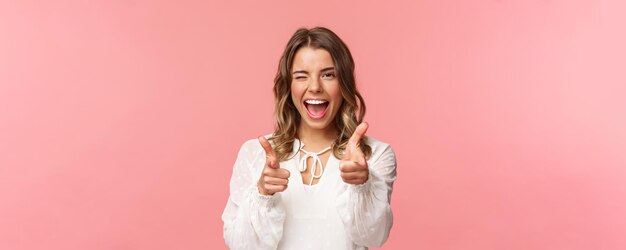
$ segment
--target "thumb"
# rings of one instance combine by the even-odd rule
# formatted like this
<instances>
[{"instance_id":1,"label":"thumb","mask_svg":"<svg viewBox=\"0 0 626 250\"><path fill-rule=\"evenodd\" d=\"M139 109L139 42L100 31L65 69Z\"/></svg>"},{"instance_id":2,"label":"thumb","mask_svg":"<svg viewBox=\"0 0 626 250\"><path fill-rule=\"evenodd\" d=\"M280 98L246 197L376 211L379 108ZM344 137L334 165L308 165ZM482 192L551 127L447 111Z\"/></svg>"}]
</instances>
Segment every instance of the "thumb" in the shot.
<instances>
[{"instance_id":1,"label":"thumb","mask_svg":"<svg viewBox=\"0 0 626 250\"><path fill-rule=\"evenodd\" d=\"M348 142L348 144L346 148L345 159L350 159L354 156L358 156L359 154L360 153L356 152L360 144L360 142L363 137L367 131L368 127L369 127L368 123L364 122L360 124L359 124L350 138Z\"/></svg>"},{"instance_id":2,"label":"thumb","mask_svg":"<svg viewBox=\"0 0 626 250\"><path fill-rule=\"evenodd\" d=\"M277 168L276 165L276 155L271 145L267 139L263 136L259 136L258 139L266 154L266 164L271 167L273 168Z\"/></svg>"}]
</instances>

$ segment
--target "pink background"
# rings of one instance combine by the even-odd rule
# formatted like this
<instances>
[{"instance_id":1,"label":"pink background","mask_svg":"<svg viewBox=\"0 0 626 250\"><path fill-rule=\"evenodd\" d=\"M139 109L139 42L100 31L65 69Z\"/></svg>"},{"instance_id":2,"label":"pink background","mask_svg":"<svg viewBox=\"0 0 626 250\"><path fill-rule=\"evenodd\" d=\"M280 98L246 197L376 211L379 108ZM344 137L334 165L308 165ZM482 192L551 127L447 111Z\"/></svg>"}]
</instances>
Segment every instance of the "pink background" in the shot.
<instances>
[{"instance_id":1,"label":"pink background","mask_svg":"<svg viewBox=\"0 0 626 250\"><path fill-rule=\"evenodd\" d=\"M357 64L357 79L368 106L369 135L392 144L398 155L398 176L392 201L396 219L386 249L626 249L626 45L626 5L621 1L414 1L381 3L377 1L332 2L264 1L0 1L0 249L223 249L221 216L228 194L227 187L238 147L246 140L271 131L273 99L271 88L279 57L289 37L300 26L326 25L339 34L351 48Z\"/></svg>"}]
</instances>

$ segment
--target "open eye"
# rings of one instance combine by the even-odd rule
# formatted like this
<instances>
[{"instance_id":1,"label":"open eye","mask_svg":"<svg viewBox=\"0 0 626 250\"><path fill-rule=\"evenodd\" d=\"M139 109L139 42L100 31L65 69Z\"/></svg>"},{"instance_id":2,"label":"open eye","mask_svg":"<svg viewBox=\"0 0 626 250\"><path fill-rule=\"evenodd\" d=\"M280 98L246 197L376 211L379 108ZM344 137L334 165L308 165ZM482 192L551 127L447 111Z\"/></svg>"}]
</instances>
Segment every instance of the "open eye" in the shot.
<instances>
[{"instance_id":1,"label":"open eye","mask_svg":"<svg viewBox=\"0 0 626 250\"><path fill-rule=\"evenodd\" d=\"M323 75L322 73L322 78L329 78L331 79L335 77L335 74L333 73L324 73Z\"/></svg>"}]
</instances>

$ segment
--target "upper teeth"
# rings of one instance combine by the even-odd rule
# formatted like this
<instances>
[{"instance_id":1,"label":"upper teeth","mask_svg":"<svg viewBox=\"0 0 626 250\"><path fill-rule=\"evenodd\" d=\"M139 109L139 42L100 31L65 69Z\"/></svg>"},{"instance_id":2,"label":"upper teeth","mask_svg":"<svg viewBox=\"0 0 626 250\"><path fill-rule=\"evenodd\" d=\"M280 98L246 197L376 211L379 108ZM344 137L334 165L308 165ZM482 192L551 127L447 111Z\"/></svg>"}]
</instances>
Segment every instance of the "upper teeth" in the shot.
<instances>
[{"instance_id":1,"label":"upper teeth","mask_svg":"<svg viewBox=\"0 0 626 250\"><path fill-rule=\"evenodd\" d=\"M325 103L328 101L322 100L306 100L305 102L308 104L320 104Z\"/></svg>"}]
</instances>

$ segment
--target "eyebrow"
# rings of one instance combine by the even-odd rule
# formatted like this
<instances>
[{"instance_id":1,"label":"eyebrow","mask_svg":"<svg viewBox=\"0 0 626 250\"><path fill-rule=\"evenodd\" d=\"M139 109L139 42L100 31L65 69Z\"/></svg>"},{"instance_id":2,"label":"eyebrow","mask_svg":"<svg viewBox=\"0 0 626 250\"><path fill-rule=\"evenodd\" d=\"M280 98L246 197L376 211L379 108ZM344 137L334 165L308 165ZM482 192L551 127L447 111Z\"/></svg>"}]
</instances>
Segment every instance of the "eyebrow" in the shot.
<instances>
[{"instance_id":1,"label":"eyebrow","mask_svg":"<svg viewBox=\"0 0 626 250\"><path fill-rule=\"evenodd\" d=\"M294 74L301 73L308 74L309 72L305 70L298 70L291 73ZM333 70L335 69L332 65L331 67L327 67L322 69L320 72L324 72L326 71Z\"/></svg>"}]
</instances>

